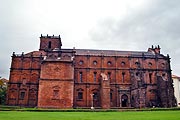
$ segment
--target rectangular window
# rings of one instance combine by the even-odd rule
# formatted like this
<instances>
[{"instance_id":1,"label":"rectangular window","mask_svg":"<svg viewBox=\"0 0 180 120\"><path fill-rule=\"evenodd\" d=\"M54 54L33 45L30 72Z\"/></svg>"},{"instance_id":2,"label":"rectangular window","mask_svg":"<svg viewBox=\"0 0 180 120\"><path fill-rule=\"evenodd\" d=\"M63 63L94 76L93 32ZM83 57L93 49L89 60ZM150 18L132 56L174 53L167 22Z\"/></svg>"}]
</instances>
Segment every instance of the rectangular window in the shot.
<instances>
[{"instance_id":1,"label":"rectangular window","mask_svg":"<svg viewBox=\"0 0 180 120\"><path fill-rule=\"evenodd\" d=\"M96 82L96 76L97 72L94 72L94 82Z\"/></svg>"},{"instance_id":2,"label":"rectangular window","mask_svg":"<svg viewBox=\"0 0 180 120\"><path fill-rule=\"evenodd\" d=\"M111 72L108 72L108 80L112 79L111 78Z\"/></svg>"},{"instance_id":3,"label":"rectangular window","mask_svg":"<svg viewBox=\"0 0 180 120\"><path fill-rule=\"evenodd\" d=\"M152 73L149 73L149 78L151 84L152 82Z\"/></svg>"},{"instance_id":4,"label":"rectangular window","mask_svg":"<svg viewBox=\"0 0 180 120\"><path fill-rule=\"evenodd\" d=\"M59 90L54 90L53 96L55 97L53 98L58 98L59 96Z\"/></svg>"},{"instance_id":5,"label":"rectangular window","mask_svg":"<svg viewBox=\"0 0 180 120\"><path fill-rule=\"evenodd\" d=\"M53 99L59 99L59 90L53 90Z\"/></svg>"},{"instance_id":6,"label":"rectangular window","mask_svg":"<svg viewBox=\"0 0 180 120\"><path fill-rule=\"evenodd\" d=\"M110 94L110 99L112 102L113 95L111 91Z\"/></svg>"},{"instance_id":7,"label":"rectangular window","mask_svg":"<svg viewBox=\"0 0 180 120\"><path fill-rule=\"evenodd\" d=\"M82 92L78 92L78 99L81 99L79 100L83 99L83 93Z\"/></svg>"},{"instance_id":8,"label":"rectangular window","mask_svg":"<svg viewBox=\"0 0 180 120\"><path fill-rule=\"evenodd\" d=\"M122 81L124 84L125 73L126 72L122 72Z\"/></svg>"},{"instance_id":9,"label":"rectangular window","mask_svg":"<svg viewBox=\"0 0 180 120\"><path fill-rule=\"evenodd\" d=\"M98 99L98 95L97 92L94 92L93 95L93 99L96 100Z\"/></svg>"},{"instance_id":10,"label":"rectangular window","mask_svg":"<svg viewBox=\"0 0 180 120\"><path fill-rule=\"evenodd\" d=\"M82 73L81 71L79 75L80 79L80 82L82 82Z\"/></svg>"},{"instance_id":11,"label":"rectangular window","mask_svg":"<svg viewBox=\"0 0 180 120\"><path fill-rule=\"evenodd\" d=\"M21 92L20 95L20 99L22 99L23 100L25 96L25 92Z\"/></svg>"}]
</instances>

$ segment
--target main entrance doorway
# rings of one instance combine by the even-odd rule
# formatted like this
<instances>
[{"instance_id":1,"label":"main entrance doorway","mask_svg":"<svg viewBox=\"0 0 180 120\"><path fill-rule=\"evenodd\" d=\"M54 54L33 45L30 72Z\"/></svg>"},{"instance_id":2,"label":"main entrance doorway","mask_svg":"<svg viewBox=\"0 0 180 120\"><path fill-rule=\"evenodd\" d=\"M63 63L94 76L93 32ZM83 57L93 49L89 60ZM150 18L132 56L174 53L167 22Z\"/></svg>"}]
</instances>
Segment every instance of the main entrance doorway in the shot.
<instances>
[{"instance_id":1,"label":"main entrance doorway","mask_svg":"<svg viewBox=\"0 0 180 120\"><path fill-rule=\"evenodd\" d=\"M121 107L128 107L128 96L125 94L121 96Z\"/></svg>"}]
</instances>

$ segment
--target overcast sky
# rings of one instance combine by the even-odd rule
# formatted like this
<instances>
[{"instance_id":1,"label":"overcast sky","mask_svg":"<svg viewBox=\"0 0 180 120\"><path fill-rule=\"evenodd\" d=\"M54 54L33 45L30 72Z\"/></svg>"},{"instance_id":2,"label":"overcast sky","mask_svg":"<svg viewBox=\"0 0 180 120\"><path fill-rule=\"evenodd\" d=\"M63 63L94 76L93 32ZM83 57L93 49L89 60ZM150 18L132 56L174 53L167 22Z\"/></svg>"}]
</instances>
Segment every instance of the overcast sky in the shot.
<instances>
[{"instance_id":1,"label":"overcast sky","mask_svg":"<svg viewBox=\"0 0 180 120\"><path fill-rule=\"evenodd\" d=\"M0 0L0 51L0 76L9 79L9 70L11 62L11 58L12 52L20 53L25 52L25 53L40 49L39 48L39 38L41 34L46 35L61 35L62 43L64 48L93 49L103 49L137 51L146 51L152 45L160 45L161 49L161 53L165 55L169 54L171 58L171 63L173 74L180 76L180 10L180 0Z\"/></svg>"}]
</instances>

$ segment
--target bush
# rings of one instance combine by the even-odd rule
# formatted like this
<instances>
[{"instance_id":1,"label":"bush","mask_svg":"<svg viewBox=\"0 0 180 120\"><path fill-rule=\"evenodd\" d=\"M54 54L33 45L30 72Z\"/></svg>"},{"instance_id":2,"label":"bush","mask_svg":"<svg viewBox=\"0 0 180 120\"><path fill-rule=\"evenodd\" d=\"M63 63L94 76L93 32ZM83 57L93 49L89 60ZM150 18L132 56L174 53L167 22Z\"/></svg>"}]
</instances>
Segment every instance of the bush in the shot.
<instances>
[{"instance_id":1,"label":"bush","mask_svg":"<svg viewBox=\"0 0 180 120\"><path fill-rule=\"evenodd\" d=\"M7 91L6 87L1 87L0 85L0 103L1 105L5 105L6 101L6 89Z\"/></svg>"}]
</instances>

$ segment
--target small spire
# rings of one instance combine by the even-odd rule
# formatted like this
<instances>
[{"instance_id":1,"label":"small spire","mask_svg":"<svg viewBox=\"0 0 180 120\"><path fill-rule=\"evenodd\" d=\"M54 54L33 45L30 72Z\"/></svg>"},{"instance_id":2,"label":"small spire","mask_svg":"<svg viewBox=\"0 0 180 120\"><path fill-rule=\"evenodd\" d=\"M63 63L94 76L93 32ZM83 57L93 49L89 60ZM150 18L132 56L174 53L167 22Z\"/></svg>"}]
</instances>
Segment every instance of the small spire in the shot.
<instances>
[{"instance_id":1,"label":"small spire","mask_svg":"<svg viewBox=\"0 0 180 120\"><path fill-rule=\"evenodd\" d=\"M12 56L15 56L15 52L13 52Z\"/></svg>"}]
</instances>

